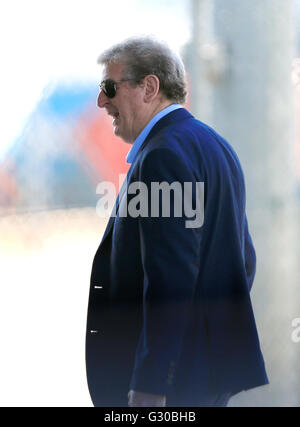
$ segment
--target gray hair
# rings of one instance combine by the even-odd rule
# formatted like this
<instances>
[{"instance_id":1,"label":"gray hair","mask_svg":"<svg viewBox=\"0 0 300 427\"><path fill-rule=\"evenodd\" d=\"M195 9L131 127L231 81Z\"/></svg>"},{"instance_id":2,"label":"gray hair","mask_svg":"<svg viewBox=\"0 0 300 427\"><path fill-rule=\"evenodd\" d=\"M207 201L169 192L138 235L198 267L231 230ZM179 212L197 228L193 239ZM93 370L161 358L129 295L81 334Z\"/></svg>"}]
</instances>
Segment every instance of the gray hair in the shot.
<instances>
[{"instance_id":1,"label":"gray hair","mask_svg":"<svg viewBox=\"0 0 300 427\"><path fill-rule=\"evenodd\" d=\"M145 36L143 37L133 37L115 45L103 52L98 59L98 63L104 65L108 65L112 63L125 65L126 69L124 78L132 79L137 85L141 83L146 76L151 74L157 76L160 82L160 91L166 98L184 104L187 94L185 76L185 69L182 61L178 55L173 52L165 42L158 40L151 36Z\"/></svg>"}]
</instances>

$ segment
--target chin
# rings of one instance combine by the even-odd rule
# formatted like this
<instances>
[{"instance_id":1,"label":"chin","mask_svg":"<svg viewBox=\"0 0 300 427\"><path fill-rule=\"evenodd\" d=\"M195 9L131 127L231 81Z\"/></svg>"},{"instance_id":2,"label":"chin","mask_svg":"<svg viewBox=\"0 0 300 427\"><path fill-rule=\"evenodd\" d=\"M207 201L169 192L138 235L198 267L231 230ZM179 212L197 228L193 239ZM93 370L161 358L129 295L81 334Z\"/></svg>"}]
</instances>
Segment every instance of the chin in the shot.
<instances>
[{"instance_id":1,"label":"chin","mask_svg":"<svg viewBox=\"0 0 300 427\"><path fill-rule=\"evenodd\" d=\"M120 129L115 129L114 132L115 135L123 140L124 142L129 143L133 143L132 138L130 138L130 137L123 134L118 130Z\"/></svg>"},{"instance_id":2,"label":"chin","mask_svg":"<svg viewBox=\"0 0 300 427\"><path fill-rule=\"evenodd\" d=\"M119 128L117 127L114 128L114 133L117 137L122 138L122 136L119 131Z\"/></svg>"},{"instance_id":3,"label":"chin","mask_svg":"<svg viewBox=\"0 0 300 427\"><path fill-rule=\"evenodd\" d=\"M114 129L114 133L116 137L117 135L117 137L122 139L124 142L128 142L128 139L127 141L126 136L125 138L121 132L120 133L118 129Z\"/></svg>"}]
</instances>

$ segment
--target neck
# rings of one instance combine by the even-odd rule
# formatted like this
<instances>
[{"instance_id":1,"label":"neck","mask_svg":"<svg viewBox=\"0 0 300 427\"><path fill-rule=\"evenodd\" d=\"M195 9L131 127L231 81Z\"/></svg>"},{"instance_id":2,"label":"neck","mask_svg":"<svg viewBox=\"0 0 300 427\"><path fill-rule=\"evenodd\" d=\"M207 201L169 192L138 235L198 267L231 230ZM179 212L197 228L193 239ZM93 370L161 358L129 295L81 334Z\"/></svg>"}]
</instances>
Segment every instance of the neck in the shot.
<instances>
[{"instance_id":1,"label":"neck","mask_svg":"<svg viewBox=\"0 0 300 427\"><path fill-rule=\"evenodd\" d=\"M169 100L165 100L165 101L158 103L160 104L156 106L152 112L152 113L151 117L149 121L157 114L164 109L171 105L175 103L175 102Z\"/></svg>"},{"instance_id":2,"label":"neck","mask_svg":"<svg viewBox=\"0 0 300 427\"><path fill-rule=\"evenodd\" d=\"M144 123L142 127L141 128L140 132L143 130L156 114L157 114L164 109L171 105L176 103L170 100L165 100L154 106L153 107L153 108L149 110L146 120L144 120Z\"/></svg>"},{"instance_id":3,"label":"neck","mask_svg":"<svg viewBox=\"0 0 300 427\"><path fill-rule=\"evenodd\" d=\"M152 106L145 115L143 120L140 124L139 129L137 133L133 139L127 142L133 144L137 137L152 119L154 116L164 109L173 104L177 102L170 100L164 100Z\"/></svg>"}]
</instances>

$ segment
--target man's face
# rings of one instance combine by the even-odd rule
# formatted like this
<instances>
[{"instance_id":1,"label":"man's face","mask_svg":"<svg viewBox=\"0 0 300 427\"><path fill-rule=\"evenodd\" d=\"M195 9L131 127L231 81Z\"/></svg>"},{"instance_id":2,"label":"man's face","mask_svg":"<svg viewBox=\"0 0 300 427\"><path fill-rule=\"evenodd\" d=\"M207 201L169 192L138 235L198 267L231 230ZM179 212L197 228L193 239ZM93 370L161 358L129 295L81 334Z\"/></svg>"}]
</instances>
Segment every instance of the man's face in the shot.
<instances>
[{"instance_id":1,"label":"man's face","mask_svg":"<svg viewBox=\"0 0 300 427\"><path fill-rule=\"evenodd\" d=\"M145 104L143 101L143 95L144 91L142 86L132 87L130 81L126 81L117 84L117 88L116 95L112 98L107 97L103 91L101 90L98 97L98 107L106 109L107 113L113 117L114 133L126 142L133 143L145 125ZM124 66L119 64L111 64L104 68L103 79L111 79L118 83L125 77Z\"/></svg>"}]
</instances>

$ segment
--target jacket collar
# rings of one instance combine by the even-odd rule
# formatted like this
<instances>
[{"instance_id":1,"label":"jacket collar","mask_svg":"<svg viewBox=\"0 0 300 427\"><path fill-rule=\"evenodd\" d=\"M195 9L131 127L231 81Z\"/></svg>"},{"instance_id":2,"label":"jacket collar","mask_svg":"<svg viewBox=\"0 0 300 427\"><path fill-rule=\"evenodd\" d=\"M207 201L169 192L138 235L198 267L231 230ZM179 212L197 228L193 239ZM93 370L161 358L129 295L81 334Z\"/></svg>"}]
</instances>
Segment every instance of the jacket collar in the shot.
<instances>
[{"instance_id":1,"label":"jacket collar","mask_svg":"<svg viewBox=\"0 0 300 427\"><path fill-rule=\"evenodd\" d=\"M145 147L149 140L153 138L158 133L163 129L168 126L177 123L180 121L190 118L194 118L194 116L188 111L184 108L180 108L173 111L166 115L157 122L153 127L146 138L141 147L138 154L139 155Z\"/></svg>"}]
</instances>

